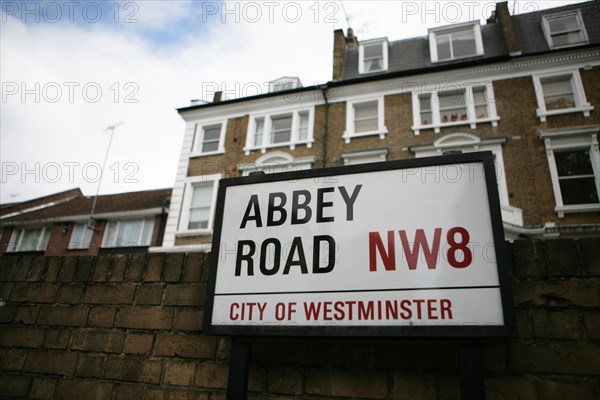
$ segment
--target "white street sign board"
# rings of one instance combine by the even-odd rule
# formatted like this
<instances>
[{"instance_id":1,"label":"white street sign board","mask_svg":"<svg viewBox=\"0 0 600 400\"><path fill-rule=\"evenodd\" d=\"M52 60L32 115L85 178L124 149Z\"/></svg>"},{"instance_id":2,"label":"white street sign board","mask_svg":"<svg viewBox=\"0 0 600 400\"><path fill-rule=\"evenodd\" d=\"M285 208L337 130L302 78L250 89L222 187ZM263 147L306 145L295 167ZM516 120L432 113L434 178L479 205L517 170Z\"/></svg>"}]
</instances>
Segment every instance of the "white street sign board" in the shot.
<instances>
[{"instance_id":1,"label":"white street sign board","mask_svg":"<svg viewBox=\"0 0 600 400\"><path fill-rule=\"evenodd\" d=\"M414 160L223 180L219 194L204 330L210 333L286 335L379 335L446 336L507 335L514 329L502 246L504 245L492 153L476 153Z\"/></svg>"}]
</instances>

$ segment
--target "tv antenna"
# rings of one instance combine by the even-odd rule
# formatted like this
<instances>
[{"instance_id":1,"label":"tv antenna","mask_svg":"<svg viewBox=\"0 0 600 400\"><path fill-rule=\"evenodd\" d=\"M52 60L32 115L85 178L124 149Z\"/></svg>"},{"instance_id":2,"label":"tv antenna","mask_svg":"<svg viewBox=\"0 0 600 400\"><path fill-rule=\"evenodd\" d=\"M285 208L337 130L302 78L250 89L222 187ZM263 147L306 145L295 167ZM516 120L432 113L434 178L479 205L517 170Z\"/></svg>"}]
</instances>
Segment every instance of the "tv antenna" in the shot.
<instances>
[{"instance_id":1,"label":"tv antenna","mask_svg":"<svg viewBox=\"0 0 600 400\"><path fill-rule=\"evenodd\" d=\"M92 224L93 216L95 212L96 207L101 185L105 170L108 157L112 143L114 133L117 127L125 123L125 121L122 121L117 124L111 125L105 128L105 132L109 132L109 142L106 151L101 171L100 172L100 176L95 196L94 197L91 210L87 228L93 230L94 228Z\"/></svg>"}]
</instances>

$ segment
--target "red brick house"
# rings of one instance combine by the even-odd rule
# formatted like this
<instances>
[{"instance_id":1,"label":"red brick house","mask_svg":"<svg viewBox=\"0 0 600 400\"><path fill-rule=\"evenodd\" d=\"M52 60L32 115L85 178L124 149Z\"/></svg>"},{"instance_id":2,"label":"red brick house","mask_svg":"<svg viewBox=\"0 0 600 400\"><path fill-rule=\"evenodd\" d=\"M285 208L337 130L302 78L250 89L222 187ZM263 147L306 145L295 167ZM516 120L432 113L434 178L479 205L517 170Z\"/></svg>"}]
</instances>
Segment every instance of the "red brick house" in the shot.
<instances>
[{"instance_id":1,"label":"red brick house","mask_svg":"<svg viewBox=\"0 0 600 400\"><path fill-rule=\"evenodd\" d=\"M94 210L92 215L94 197L83 196L79 189L75 189L24 202L3 205L0 209L0 255L23 254L35 254L51 256L78 255L94 255L106 253L146 252L149 247L160 245L170 199L171 189L163 189L98 196Z\"/></svg>"}]
</instances>

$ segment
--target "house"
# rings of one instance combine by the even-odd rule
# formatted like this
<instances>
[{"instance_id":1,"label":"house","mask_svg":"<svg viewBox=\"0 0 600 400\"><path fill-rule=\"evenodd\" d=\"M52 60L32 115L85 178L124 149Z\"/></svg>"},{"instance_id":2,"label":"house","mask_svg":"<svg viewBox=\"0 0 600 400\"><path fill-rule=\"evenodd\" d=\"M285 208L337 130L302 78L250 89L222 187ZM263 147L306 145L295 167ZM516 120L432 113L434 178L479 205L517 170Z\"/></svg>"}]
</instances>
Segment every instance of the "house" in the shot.
<instances>
[{"instance_id":1,"label":"house","mask_svg":"<svg viewBox=\"0 0 600 400\"><path fill-rule=\"evenodd\" d=\"M493 15L483 24L475 21L430 29L427 36L394 41L383 37L360 41L352 32L334 31L333 78L324 85L302 86L289 77L282 78L289 86L275 85L270 93L222 101L218 93L212 103L194 104L177 110L187 125L162 246L150 251L196 251L210 248L218 183L221 178L243 176L259 169L268 173L441 155L448 151L490 151L494 153L503 221L507 239L521 238L577 237L600 234L600 154L597 146L600 122L600 1L596 0L511 16L506 2L498 3Z\"/></svg>"},{"instance_id":2,"label":"house","mask_svg":"<svg viewBox=\"0 0 600 400\"><path fill-rule=\"evenodd\" d=\"M23 202L4 205L0 208L0 256L30 254L52 256L79 255L91 255L115 253L146 252L149 246L160 246L162 238L162 232L168 211L169 200L171 189L162 189L98 196L97 198L83 195L79 188Z\"/></svg>"}]
</instances>

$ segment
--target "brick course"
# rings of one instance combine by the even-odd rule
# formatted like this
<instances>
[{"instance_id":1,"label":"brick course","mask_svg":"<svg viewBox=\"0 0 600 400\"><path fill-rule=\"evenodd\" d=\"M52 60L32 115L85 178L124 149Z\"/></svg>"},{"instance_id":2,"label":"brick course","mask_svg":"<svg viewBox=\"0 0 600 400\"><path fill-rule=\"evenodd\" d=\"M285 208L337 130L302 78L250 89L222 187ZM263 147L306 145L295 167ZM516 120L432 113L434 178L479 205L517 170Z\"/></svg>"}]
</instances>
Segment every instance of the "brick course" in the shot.
<instances>
[{"instance_id":1,"label":"brick course","mask_svg":"<svg viewBox=\"0 0 600 400\"><path fill-rule=\"evenodd\" d=\"M208 256L201 254L172 255L75 257L5 257L0 260L0 293L7 294L7 305L0 309L0 385L3 397L40 399L87 398L120 399L176 399L225 400L231 342L229 338L203 335L201 331ZM488 399L556 399L563 398L594 399L600 396L598 377L600 373L600 275L599 260L600 238L579 240L517 241L506 246L511 265L518 338L481 340L486 395ZM249 399L310 400L365 399L456 399L461 395L458 374L458 342L454 340L389 339L385 340L265 339L253 343L249 384Z\"/></svg>"}]
</instances>

